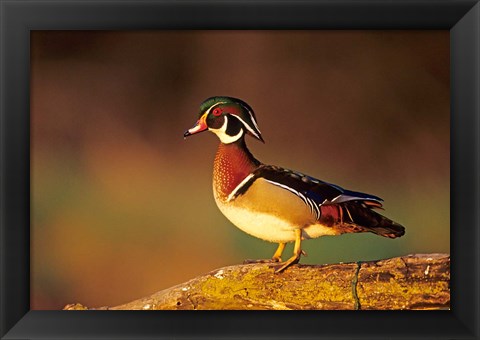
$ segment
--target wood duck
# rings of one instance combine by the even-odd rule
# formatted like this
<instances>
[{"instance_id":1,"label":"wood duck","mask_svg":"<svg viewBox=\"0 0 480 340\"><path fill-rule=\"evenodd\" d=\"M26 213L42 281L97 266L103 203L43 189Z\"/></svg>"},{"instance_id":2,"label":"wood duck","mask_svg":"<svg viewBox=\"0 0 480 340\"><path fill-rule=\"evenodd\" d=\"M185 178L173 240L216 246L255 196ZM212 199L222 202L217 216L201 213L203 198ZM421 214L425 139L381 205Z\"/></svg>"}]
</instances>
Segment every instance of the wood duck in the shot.
<instances>
[{"instance_id":1,"label":"wood duck","mask_svg":"<svg viewBox=\"0 0 480 340\"><path fill-rule=\"evenodd\" d=\"M215 202L222 213L236 226L247 233L261 239L280 244L270 260L259 260L255 262L279 262L276 274L298 262L302 254L301 241L327 235L337 235L348 233L370 232L384 237L395 238L404 235L404 227L397 223L379 214L373 210L382 208L382 199L372 195L348 190L298 172L276 166L263 164L254 157L248 149L245 142L245 136L249 135L264 143L254 112L248 104L237 98L219 96L206 99L200 106L199 118L195 125L184 133L185 137L208 130L216 134L221 141L214 160L213 175L213 190ZM283 263L281 256L287 242L294 242L293 255Z\"/></svg>"}]
</instances>

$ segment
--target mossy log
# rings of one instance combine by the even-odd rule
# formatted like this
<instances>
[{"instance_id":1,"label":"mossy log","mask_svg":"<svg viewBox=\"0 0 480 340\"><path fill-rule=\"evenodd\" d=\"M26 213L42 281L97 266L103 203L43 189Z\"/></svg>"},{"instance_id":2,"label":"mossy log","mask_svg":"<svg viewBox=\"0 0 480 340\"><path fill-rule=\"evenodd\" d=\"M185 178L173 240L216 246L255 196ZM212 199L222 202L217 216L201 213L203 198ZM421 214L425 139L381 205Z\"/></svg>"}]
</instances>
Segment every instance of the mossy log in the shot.
<instances>
[{"instance_id":1,"label":"mossy log","mask_svg":"<svg viewBox=\"0 0 480 340\"><path fill-rule=\"evenodd\" d=\"M448 309L450 304L450 256L445 254L417 254L376 261L322 265L295 265L278 274L273 273L273 265L265 264L249 264L224 267L181 284L158 292L150 296L114 307L91 308L93 309L126 310L203 310L220 309L243 310L352 310L357 309L367 310ZM65 309L89 309L79 304L66 305Z\"/></svg>"}]
</instances>

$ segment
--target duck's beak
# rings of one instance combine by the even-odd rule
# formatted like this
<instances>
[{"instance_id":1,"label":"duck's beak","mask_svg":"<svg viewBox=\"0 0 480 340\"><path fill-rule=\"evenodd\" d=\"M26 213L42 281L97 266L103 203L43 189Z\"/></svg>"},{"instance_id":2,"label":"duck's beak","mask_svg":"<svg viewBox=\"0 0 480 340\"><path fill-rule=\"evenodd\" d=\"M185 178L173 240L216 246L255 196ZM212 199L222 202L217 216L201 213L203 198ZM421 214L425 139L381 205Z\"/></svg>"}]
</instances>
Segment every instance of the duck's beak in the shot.
<instances>
[{"instance_id":1,"label":"duck's beak","mask_svg":"<svg viewBox=\"0 0 480 340\"><path fill-rule=\"evenodd\" d=\"M206 123L206 118L207 114L202 115L200 118L193 127L186 131L185 130L184 137L185 138L191 135L199 133L208 129L208 127Z\"/></svg>"}]
</instances>

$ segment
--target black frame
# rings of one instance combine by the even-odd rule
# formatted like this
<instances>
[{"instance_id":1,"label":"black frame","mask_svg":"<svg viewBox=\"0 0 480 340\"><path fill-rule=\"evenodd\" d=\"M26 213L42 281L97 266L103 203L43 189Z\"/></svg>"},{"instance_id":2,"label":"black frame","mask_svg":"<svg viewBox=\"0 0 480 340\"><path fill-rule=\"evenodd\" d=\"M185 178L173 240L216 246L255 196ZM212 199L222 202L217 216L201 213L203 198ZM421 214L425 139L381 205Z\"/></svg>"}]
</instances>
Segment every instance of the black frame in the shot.
<instances>
[{"instance_id":1,"label":"black frame","mask_svg":"<svg viewBox=\"0 0 480 340\"><path fill-rule=\"evenodd\" d=\"M479 316L479 181L480 5L477 0L383 1L369 0L263 1L140 1L130 0L90 1L0 0L1 50L1 91L0 95L1 161L0 183L1 187L1 259L0 334L4 339L35 338L187 338L194 337L217 338L221 337L346 338L453 338L472 339L480 337ZM40 29L128 30L133 29L449 29L451 42L451 177L452 311L346 312L243 312L225 311L196 312L34 311L29 311L29 264L30 172L29 99L30 31Z\"/></svg>"}]
</instances>

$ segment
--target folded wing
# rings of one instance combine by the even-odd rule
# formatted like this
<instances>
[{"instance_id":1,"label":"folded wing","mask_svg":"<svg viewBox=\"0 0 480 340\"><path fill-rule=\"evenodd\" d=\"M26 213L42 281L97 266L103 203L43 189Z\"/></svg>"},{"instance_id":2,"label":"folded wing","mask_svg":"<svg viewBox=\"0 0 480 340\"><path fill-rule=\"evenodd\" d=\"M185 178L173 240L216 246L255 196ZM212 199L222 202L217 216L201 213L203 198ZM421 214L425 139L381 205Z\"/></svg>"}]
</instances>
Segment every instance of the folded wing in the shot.
<instances>
[{"instance_id":1,"label":"folded wing","mask_svg":"<svg viewBox=\"0 0 480 340\"><path fill-rule=\"evenodd\" d=\"M271 165L261 165L236 189L231 198L234 199L246 192L256 179L262 178L272 184L278 186L295 194L309 207L316 220L325 225L337 228L345 232L372 232L379 235L392 238L404 235L404 227L371 209L382 207L382 199L376 196L364 193L347 190L336 185L325 182L299 172Z\"/></svg>"}]
</instances>

